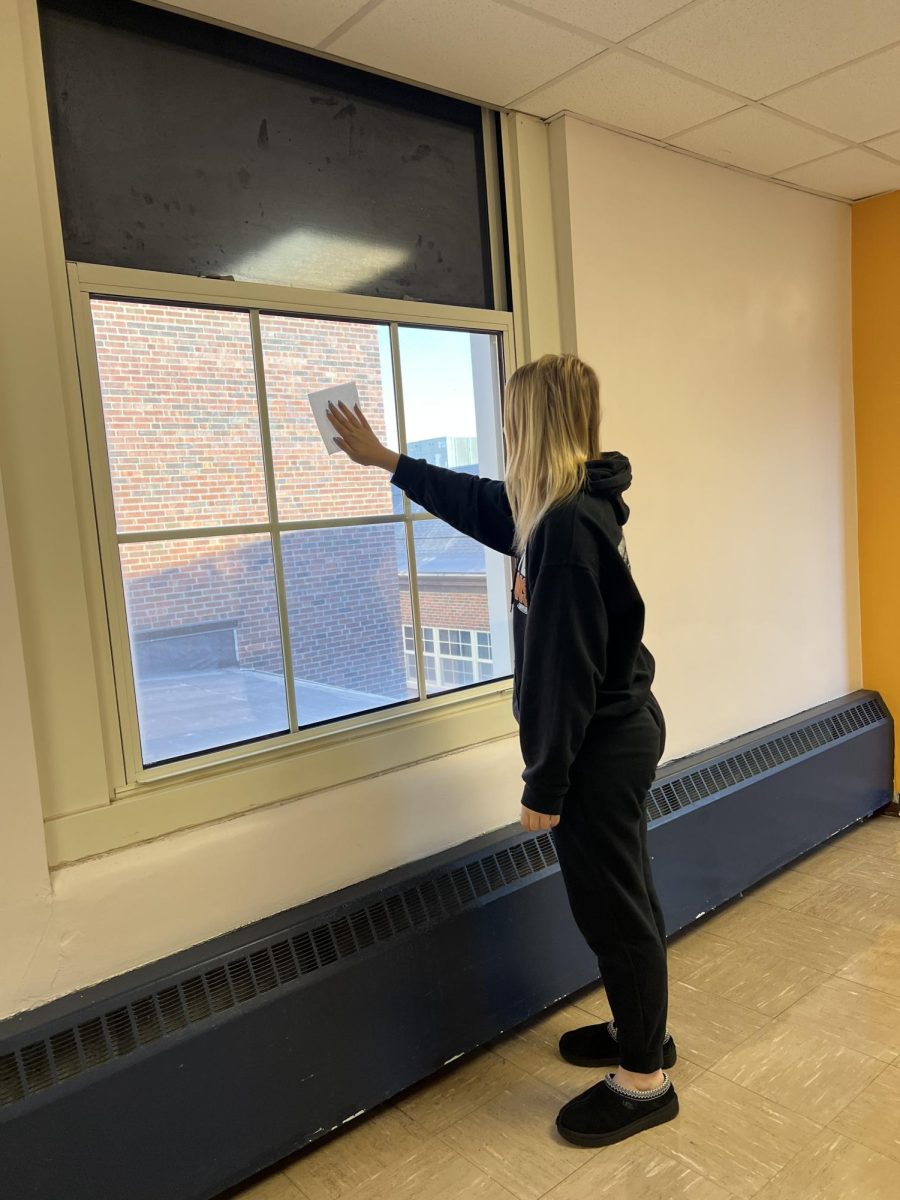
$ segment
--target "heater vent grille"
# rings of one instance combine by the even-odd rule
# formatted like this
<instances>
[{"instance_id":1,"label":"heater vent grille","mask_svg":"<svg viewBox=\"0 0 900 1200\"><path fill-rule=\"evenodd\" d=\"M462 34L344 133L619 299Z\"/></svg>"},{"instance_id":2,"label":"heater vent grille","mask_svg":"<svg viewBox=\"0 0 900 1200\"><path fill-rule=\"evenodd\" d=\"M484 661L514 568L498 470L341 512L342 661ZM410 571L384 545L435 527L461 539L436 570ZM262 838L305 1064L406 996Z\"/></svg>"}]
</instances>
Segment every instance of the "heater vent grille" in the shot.
<instances>
[{"instance_id":1,"label":"heater vent grille","mask_svg":"<svg viewBox=\"0 0 900 1200\"><path fill-rule=\"evenodd\" d=\"M55 1031L47 1037L0 1053L0 1107L11 1105L55 1085L242 1004L311 973L325 970L382 942L438 922L523 879L556 867L557 859L550 834L524 835L516 843L382 895L370 903L356 906L287 936L282 932L266 944L74 1026Z\"/></svg>"},{"instance_id":2,"label":"heater vent grille","mask_svg":"<svg viewBox=\"0 0 900 1200\"><path fill-rule=\"evenodd\" d=\"M838 742L886 719L889 713L879 696L859 702L823 719L814 721L698 768L687 769L680 775L669 775L652 787L648 808L648 821L660 820L800 758L825 746Z\"/></svg>"},{"instance_id":3,"label":"heater vent grille","mask_svg":"<svg viewBox=\"0 0 900 1200\"><path fill-rule=\"evenodd\" d=\"M348 903L333 910L331 915L277 934L240 954L222 958L203 970L166 983L156 991L95 1012L70 1027L49 1027L44 1037L8 1038L0 1047L0 1109L26 1100L66 1081L245 1004L273 990L294 985L307 975L339 968L343 961L443 920L523 880L557 868L557 859L549 832L533 835L525 833L490 853L480 855L381 892L369 902ZM849 703L827 716L752 744L697 767L673 772L671 765L652 789L647 813L651 822L662 820L885 721L890 716L879 696L868 693L864 699Z\"/></svg>"}]
</instances>

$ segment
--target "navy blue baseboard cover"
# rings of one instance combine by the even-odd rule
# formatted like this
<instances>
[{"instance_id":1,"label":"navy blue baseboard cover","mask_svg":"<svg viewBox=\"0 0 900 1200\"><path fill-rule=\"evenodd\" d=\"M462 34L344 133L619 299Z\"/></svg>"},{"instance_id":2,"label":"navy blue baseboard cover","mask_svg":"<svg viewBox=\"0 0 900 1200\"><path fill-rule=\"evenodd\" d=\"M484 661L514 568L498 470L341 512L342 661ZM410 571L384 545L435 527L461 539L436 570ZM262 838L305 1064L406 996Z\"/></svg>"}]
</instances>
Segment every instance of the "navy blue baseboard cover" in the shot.
<instances>
[{"instance_id":1,"label":"navy blue baseboard cover","mask_svg":"<svg viewBox=\"0 0 900 1200\"><path fill-rule=\"evenodd\" d=\"M8 1200L207 1200L428 1076L453 1058L484 1044L598 979L597 965L573 924L549 834L530 835L514 824L0 1023L0 1196ZM650 798L650 848L670 936L877 810L892 799L893 722L878 694L859 692L662 768Z\"/></svg>"}]
</instances>

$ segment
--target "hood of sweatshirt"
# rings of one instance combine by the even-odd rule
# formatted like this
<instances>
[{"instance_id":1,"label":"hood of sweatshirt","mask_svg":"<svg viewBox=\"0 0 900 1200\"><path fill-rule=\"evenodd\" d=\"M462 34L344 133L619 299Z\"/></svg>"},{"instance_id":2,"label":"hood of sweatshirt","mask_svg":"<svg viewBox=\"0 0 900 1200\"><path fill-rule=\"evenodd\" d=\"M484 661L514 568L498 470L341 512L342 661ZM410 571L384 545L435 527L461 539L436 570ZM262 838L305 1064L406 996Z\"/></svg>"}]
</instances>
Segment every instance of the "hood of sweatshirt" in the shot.
<instances>
[{"instance_id":1,"label":"hood of sweatshirt","mask_svg":"<svg viewBox=\"0 0 900 1200\"><path fill-rule=\"evenodd\" d=\"M587 463L587 481L585 489L589 494L606 498L612 503L619 524L624 525L628 519L630 510L621 494L631 486L632 478L631 466L627 457L615 450L602 454L600 458Z\"/></svg>"}]
</instances>

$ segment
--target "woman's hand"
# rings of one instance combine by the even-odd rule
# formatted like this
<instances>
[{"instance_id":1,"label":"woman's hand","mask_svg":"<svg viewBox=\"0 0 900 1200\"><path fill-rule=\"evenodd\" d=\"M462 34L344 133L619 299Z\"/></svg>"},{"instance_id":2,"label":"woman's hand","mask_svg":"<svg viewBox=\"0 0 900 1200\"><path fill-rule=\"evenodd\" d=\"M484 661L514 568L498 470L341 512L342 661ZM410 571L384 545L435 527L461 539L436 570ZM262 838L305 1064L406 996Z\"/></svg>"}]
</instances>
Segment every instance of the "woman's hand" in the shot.
<instances>
[{"instance_id":1,"label":"woman's hand","mask_svg":"<svg viewBox=\"0 0 900 1200\"><path fill-rule=\"evenodd\" d=\"M531 832L537 832L551 829L559 823L561 816L541 813L522 806L520 820L523 828Z\"/></svg>"},{"instance_id":2,"label":"woman's hand","mask_svg":"<svg viewBox=\"0 0 900 1200\"><path fill-rule=\"evenodd\" d=\"M342 402L336 407L332 404L328 404L327 413L329 419L339 436L335 438L335 442L348 456L351 460L361 465L381 467L394 473L400 456L382 445L357 404L352 411Z\"/></svg>"}]
</instances>

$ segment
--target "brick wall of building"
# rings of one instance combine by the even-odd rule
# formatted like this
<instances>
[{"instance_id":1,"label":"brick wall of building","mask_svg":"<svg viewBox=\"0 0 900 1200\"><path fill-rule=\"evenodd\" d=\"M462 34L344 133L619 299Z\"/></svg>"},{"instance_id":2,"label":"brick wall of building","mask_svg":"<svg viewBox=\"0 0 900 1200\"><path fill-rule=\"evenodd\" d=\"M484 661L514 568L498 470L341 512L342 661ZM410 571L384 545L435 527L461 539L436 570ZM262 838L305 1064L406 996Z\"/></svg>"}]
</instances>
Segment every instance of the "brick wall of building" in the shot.
<instances>
[{"instance_id":1,"label":"brick wall of building","mask_svg":"<svg viewBox=\"0 0 900 1200\"><path fill-rule=\"evenodd\" d=\"M487 595L482 579L481 589L466 592L420 589L419 600L422 625L438 628L477 630L486 632L490 630ZM404 624L411 624L411 614L408 590L404 588L400 594L400 604L401 618Z\"/></svg>"}]
</instances>

